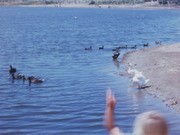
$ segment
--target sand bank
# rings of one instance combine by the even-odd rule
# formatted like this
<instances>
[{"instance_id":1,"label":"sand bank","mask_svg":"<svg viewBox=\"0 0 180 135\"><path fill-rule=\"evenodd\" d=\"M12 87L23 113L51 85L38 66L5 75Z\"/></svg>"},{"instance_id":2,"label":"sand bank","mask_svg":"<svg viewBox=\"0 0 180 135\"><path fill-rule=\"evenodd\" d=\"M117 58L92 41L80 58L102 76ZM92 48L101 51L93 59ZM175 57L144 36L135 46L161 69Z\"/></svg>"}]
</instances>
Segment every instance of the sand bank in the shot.
<instances>
[{"instance_id":1,"label":"sand bank","mask_svg":"<svg viewBox=\"0 0 180 135\"><path fill-rule=\"evenodd\" d=\"M128 63L132 63L134 68L140 71L142 71L146 78L150 80L149 85L150 83L151 87L143 90L148 91L148 93L158 97L159 98L168 106L172 108L179 113L180 113L180 42L179 44L169 45L160 46L143 50L141 50L129 53L124 56L123 63L127 64Z\"/></svg>"}]
</instances>

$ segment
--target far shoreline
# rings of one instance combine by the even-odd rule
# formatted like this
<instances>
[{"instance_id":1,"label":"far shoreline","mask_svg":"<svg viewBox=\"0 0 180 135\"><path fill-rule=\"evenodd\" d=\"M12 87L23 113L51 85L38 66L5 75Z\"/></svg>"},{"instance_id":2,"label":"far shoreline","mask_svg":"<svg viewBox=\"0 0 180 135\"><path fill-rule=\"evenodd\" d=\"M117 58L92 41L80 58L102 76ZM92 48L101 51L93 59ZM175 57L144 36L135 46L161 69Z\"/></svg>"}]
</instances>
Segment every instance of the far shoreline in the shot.
<instances>
[{"instance_id":1,"label":"far shoreline","mask_svg":"<svg viewBox=\"0 0 180 135\"><path fill-rule=\"evenodd\" d=\"M158 4L154 5L150 3L140 4L123 4L117 5L107 4L97 5L81 4L75 4L71 3L69 4L49 4L51 5L43 4L32 4L28 5L24 4L25 5L21 4L6 4L2 5L1 3L0 7L36 7L34 8L43 7L49 7L54 8L52 7L59 8L98 8L107 9L105 8L112 9L129 9L134 10L132 9L137 10L135 9L144 10L164 10L169 9L167 10L171 9L178 10L180 9L180 6L176 6L160 5Z\"/></svg>"}]
</instances>

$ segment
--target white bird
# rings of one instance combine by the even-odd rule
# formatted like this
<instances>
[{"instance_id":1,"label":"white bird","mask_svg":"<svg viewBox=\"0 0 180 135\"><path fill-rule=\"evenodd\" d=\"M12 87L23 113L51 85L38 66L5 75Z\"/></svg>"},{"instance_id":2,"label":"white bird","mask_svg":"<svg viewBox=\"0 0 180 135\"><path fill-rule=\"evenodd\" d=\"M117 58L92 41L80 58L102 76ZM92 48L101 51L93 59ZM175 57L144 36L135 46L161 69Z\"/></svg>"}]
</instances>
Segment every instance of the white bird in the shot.
<instances>
[{"instance_id":1,"label":"white bird","mask_svg":"<svg viewBox=\"0 0 180 135\"><path fill-rule=\"evenodd\" d=\"M148 85L147 87L147 83L149 82L149 79L146 79L144 75L141 73L143 72L141 72L136 69L132 69L132 64L130 63L128 63L128 68L127 72L132 78L132 84L133 86L138 88L141 89L142 88L149 87Z\"/></svg>"},{"instance_id":2,"label":"white bird","mask_svg":"<svg viewBox=\"0 0 180 135\"><path fill-rule=\"evenodd\" d=\"M148 85L147 84L149 81L149 79L146 79L144 75L143 76L142 72L137 71L134 75L132 79L133 86L137 86L138 88L142 88L144 85L144 87Z\"/></svg>"},{"instance_id":3,"label":"white bird","mask_svg":"<svg viewBox=\"0 0 180 135\"><path fill-rule=\"evenodd\" d=\"M129 65L128 68L127 73L132 76L134 76L138 71L136 69L132 69L132 64L130 63L127 64Z\"/></svg>"}]
</instances>

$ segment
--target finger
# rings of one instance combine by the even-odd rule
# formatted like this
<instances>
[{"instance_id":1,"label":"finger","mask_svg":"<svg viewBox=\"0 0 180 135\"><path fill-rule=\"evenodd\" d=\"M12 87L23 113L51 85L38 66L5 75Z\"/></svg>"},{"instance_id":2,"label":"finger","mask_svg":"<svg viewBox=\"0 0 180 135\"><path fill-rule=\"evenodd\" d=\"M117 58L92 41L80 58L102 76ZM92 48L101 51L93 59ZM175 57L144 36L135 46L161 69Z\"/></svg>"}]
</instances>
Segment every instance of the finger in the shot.
<instances>
[{"instance_id":1,"label":"finger","mask_svg":"<svg viewBox=\"0 0 180 135\"><path fill-rule=\"evenodd\" d=\"M106 93L106 102L109 102L112 98L112 90L110 89L108 89Z\"/></svg>"},{"instance_id":2,"label":"finger","mask_svg":"<svg viewBox=\"0 0 180 135\"><path fill-rule=\"evenodd\" d=\"M112 96L112 92L111 88L108 89L109 93L110 98Z\"/></svg>"},{"instance_id":3,"label":"finger","mask_svg":"<svg viewBox=\"0 0 180 135\"><path fill-rule=\"evenodd\" d=\"M112 100L113 100L115 104L117 100L115 96L113 96Z\"/></svg>"},{"instance_id":4,"label":"finger","mask_svg":"<svg viewBox=\"0 0 180 135\"><path fill-rule=\"evenodd\" d=\"M116 98L114 92L112 90L111 95L111 100L115 102L116 102Z\"/></svg>"},{"instance_id":5,"label":"finger","mask_svg":"<svg viewBox=\"0 0 180 135\"><path fill-rule=\"evenodd\" d=\"M106 102L110 101L109 100L109 90L107 90L106 93Z\"/></svg>"}]
</instances>

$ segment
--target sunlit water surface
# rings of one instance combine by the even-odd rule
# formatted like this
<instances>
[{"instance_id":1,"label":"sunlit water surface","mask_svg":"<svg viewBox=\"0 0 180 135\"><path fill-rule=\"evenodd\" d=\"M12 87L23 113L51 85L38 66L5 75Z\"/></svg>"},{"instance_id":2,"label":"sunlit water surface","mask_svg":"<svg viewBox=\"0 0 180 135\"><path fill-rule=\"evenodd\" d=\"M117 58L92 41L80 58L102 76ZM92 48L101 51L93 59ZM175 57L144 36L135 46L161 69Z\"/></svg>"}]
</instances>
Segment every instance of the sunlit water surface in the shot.
<instances>
[{"instance_id":1,"label":"sunlit water surface","mask_svg":"<svg viewBox=\"0 0 180 135\"><path fill-rule=\"evenodd\" d=\"M33 8L1 7L0 10L0 109L0 134L50 134L73 135L101 135L108 134L106 130L103 126L103 122L105 106L105 93L108 88L112 88L117 97L116 120L116 124L125 132L132 132L132 125L135 118L139 113L150 110L157 110L163 113L167 118L170 128L171 135L179 135L180 131L180 115L173 111L158 99L145 93L144 91L139 91L130 87L130 79L126 76L121 76L118 74L124 72L125 68L122 63L122 55L129 50L122 50L120 58L116 61L112 61L112 49L117 46L126 44L130 46L137 45L140 50L143 43L149 43L154 46L154 40L162 41L163 44L168 44L180 42L180 10L139 10L117 9L91 9ZM17 71L27 76L34 75L46 79L42 84L33 84L29 87L27 82L23 83L21 80L12 82L8 72L10 64L17 68ZM85 51L84 48L90 46L94 47L92 51ZM104 50L97 50L102 45L106 46Z\"/></svg>"}]
</instances>

